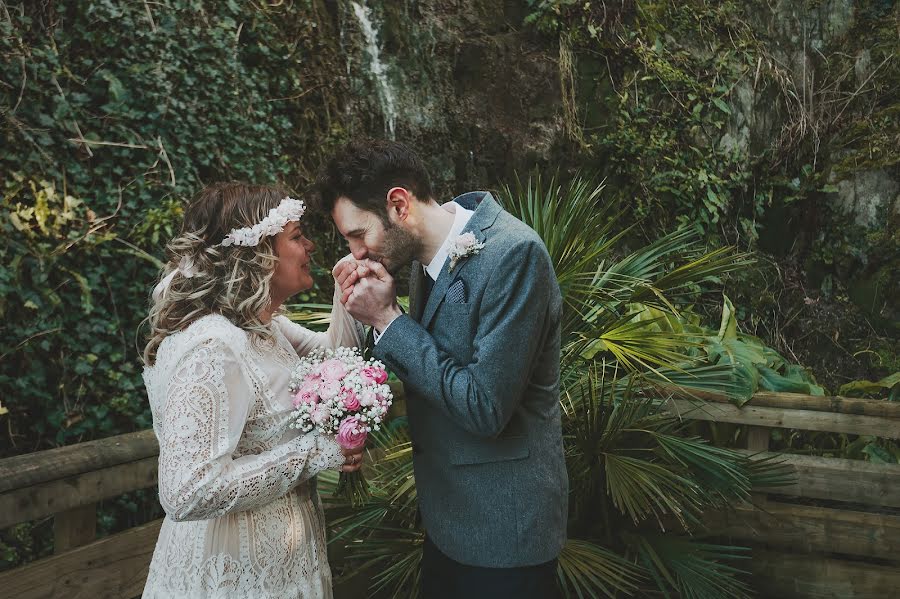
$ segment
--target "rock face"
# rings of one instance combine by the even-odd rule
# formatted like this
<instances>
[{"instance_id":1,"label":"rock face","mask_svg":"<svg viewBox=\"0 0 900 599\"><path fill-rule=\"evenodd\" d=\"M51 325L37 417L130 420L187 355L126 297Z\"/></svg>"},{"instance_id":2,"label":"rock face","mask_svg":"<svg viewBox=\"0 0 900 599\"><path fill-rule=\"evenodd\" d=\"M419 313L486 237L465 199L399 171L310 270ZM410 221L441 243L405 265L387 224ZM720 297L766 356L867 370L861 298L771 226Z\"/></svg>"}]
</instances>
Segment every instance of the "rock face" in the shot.
<instances>
[{"instance_id":1,"label":"rock face","mask_svg":"<svg viewBox=\"0 0 900 599\"><path fill-rule=\"evenodd\" d=\"M527 170L536 162L547 162L563 129L559 76L556 62L557 48L549 41L531 32L520 32L523 15L520 3L491 0L471 0L386 3L358 0L336 14L348 61L350 92L345 102L346 119L353 134L392 137L410 142L425 155L442 197L495 181L511 181L515 171ZM376 32L378 59L373 61L368 27ZM384 97L392 97L394 114L387 116ZM362 11L368 14L368 23L358 17Z\"/></svg>"},{"instance_id":2,"label":"rock face","mask_svg":"<svg viewBox=\"0 0 900 599\"><path fill-rule=\"evenodd\" d=\"M427 156L437 184L444 195L490 182L510 180L514 173L554 159L554 151L565 138L558 46L550 39L521 26L528 6L508 0L426 0L384 3L371 0L354 0L332 6L332 17L346 57L348 89L342 122L351 134L393 137L411 142ZM821 72L821 53L852 33L858 10L850 0L828 0L811 4L781 0L755 12L751 25L800 97L797 110L816 111L815 98L802 99L802 92ZM731 95L732 121L716 143L721 147L755 154L764 151L796 115L774 100L778 90L757 88L749 76L737 83ZM878 227L878 214L897 214L897 169L873 169L868 172L834 173L826 178L837 187L830 201L848 211L854 222L869 227ZM869 49L860 49L852 73L861 87L875 68Z\"/></svg>"},{"instance_id":3,"label":"rock face","mask_svg":"<svg viewBox=\"0 0 900 599\"><path fill-rule=\"evenodd\" d=\"M851 177L837 182L834 203L846 213L851 215L856 224L869 228L879 228L891 217L900 216L900 186L895 173L891 173L884 169L854 172Z\"/></svg>"}]
</instances>

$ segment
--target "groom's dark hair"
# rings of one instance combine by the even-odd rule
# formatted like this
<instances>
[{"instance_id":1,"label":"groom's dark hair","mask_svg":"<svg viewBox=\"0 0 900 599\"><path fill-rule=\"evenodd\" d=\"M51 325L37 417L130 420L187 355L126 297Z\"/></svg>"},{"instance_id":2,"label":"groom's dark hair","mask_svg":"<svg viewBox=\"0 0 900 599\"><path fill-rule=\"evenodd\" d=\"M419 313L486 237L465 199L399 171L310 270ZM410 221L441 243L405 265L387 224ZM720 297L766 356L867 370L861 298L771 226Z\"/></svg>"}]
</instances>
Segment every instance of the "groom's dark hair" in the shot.
<instances>
[{"instance_id":1,"label":"groom's dark hair","mask_svg":"<svg viewBox=\"0 0 900 599\"><path fill-rule=\"evenodd\" d=\"M393 187L404 187L422 202L432 200L433 192L429 176L421 160L412 149L400 142L384 140L358 140L348 144L335 154L322 171L316 183L316 208L330 214L338 197L346 197L359 208L376 214L386 223L388 222L385 198L389 189Z\"/></svg>"}]
</instances>

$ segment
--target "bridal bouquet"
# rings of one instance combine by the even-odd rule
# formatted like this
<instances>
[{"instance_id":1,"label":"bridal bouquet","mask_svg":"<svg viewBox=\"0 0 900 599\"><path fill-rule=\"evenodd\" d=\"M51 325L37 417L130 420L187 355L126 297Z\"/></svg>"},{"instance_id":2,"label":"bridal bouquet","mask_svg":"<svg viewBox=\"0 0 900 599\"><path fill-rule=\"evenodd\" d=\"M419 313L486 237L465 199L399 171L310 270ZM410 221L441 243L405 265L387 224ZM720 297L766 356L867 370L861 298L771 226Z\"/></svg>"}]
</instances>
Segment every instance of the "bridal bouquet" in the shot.
<instances>
[{"instance_id":1,"label":"bridal bouquet","mask_svg":"<svg viewBox=\"0 0 900 599\"><path fill-rule=\"evenodd\" d=\"M292 373L289 389L293 396L292 427L307 432L315 430L322 434L334 435L339 445L346 449L358 449L364 446L370 432L379 430L392 403L393 395L390 388L386 383L388 375L382 363L374 360L365 361L356 348L341 347L336 350L326 349L316 350L303 358ZM368 488L361 470L351 473L341 473L337 491L357 506L368 495Z\"/></svg>"}]
</instances>

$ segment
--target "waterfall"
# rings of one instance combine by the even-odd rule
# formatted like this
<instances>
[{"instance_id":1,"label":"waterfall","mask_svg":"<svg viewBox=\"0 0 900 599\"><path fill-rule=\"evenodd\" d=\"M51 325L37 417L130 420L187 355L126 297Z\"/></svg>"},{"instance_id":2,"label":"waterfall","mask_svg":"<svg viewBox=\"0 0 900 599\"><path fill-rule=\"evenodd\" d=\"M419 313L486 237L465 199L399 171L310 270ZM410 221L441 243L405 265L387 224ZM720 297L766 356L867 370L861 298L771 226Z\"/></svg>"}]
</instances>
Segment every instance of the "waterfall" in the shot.
<instances>
[{"instance_id":1,"label":"waterfall","mask_svg":"<svg viewBox=\"0 0 900 599\"><path fill-rule=\"evenodd\" d=\"M371 9L355 1L351 1L352 8L365 38L366 44L366 52L369 58L370 66L370 72L374 77L379 101L384 116L386 128L390 139L395 139L395 126L397 114L395 104L395 95L387 76L387 69L381 59L376 27L373 23Z\"/></svg>"}]
</instances>

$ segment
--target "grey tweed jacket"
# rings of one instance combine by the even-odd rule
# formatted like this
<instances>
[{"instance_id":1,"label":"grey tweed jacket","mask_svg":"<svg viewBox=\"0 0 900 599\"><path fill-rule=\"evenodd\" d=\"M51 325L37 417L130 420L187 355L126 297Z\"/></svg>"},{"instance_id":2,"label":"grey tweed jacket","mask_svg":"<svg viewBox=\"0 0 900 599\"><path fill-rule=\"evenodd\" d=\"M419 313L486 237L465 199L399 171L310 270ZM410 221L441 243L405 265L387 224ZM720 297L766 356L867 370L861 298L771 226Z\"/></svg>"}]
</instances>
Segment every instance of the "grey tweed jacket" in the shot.
<instances>
[{"instance_id":1,"label":"grey tweed jacket","mask_svg":"<svg viewBox=\"0 0 900 599\"><path fill-rule=\"evenodd\" d=\"M422 306L423 272L419 262L412 265L410 313L393 321L372 352L404 381L420 512L428 536L443 553L463 564L487 567L516 567L542 563L558 557L566 539L568 481L563 453L559 401L561 295L547 250L535 232L505 211L487 192L470 192L453 200L475 212L463 232L472 232L485 246L479 253L460 260L452 271L446 263L426 303Z\"/></svg>"}]
</instances>

